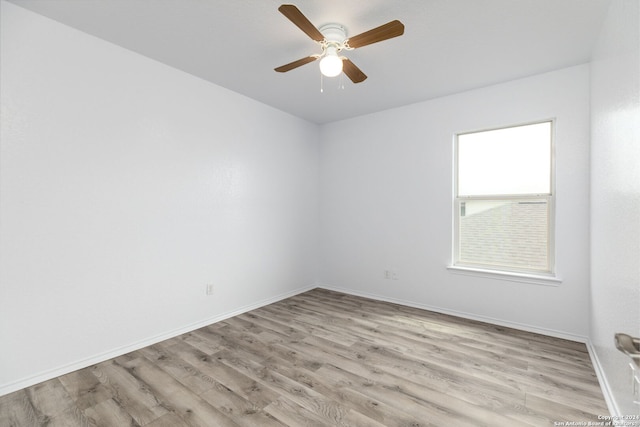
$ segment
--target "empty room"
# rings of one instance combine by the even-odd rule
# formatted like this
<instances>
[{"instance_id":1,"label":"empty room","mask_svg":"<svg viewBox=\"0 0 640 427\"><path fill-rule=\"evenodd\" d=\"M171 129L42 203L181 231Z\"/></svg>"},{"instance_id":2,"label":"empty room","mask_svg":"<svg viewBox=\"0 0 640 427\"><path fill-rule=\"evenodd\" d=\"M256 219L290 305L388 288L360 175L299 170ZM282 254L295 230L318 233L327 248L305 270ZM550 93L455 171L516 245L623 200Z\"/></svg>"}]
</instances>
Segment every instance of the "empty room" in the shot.
<instances>
[{"instance_id":1,"label":"empty room","mask_svg":"<svg viewBox=\"0 0 640 427\"><path fill-rule=\"evenodd\" d=\"M0 426L640 426L640 3L636 0L299 0L292 4L269 0L0 0Z\"/></svg>"}]
</instances>

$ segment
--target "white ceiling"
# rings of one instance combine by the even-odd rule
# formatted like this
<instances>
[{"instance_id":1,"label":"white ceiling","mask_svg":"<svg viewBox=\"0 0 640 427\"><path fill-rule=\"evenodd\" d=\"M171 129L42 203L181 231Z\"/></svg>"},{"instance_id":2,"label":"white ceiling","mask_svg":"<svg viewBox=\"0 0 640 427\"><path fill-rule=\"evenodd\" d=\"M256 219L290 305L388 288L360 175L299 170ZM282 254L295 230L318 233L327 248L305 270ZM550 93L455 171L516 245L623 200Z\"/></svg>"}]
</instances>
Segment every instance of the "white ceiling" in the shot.
<instances>
[{"instance_id":1,"label":"white ceiling","mask_svg":"<svg viewBox=\"0 0 640 427\"><path fill-rule=\"evenodd\" d=\"M405 23L405 35L345 53L369 78L362 83L354 84L344 76L344 89L339 89L340 78L324 78L324 92L320 93L320 72L315 62L283 74L274 72L273 68L321 51L317 45L277 10L281 0L8 0L13 3L108 41L305 119L318 123L335 121L587 62L611 0L298 0L292 1L316 27L333 21L345 26L350 37L395 19Z\"/></svg>"}]
</instances>

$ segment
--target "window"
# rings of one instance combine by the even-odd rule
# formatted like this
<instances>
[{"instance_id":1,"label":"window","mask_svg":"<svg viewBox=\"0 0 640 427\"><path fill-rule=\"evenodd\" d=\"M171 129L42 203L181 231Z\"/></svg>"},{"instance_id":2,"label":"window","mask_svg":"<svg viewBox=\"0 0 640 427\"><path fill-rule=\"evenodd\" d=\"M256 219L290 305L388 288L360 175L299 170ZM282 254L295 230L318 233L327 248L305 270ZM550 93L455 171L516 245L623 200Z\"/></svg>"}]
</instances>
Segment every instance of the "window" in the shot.
<instances>
[{"instance_id":1,"label":"window","mask_svg":"<svg viewBox=\"0 0 640 427\"><path fill-rule=\"evenodd\" d=\"M453 266L507 272L541 275L552 275L554 271L553 230L554 185L553 148L553 121L537 123L485 131L457 134L455 144L454 254Z\"/></svg>"}]
</instances>

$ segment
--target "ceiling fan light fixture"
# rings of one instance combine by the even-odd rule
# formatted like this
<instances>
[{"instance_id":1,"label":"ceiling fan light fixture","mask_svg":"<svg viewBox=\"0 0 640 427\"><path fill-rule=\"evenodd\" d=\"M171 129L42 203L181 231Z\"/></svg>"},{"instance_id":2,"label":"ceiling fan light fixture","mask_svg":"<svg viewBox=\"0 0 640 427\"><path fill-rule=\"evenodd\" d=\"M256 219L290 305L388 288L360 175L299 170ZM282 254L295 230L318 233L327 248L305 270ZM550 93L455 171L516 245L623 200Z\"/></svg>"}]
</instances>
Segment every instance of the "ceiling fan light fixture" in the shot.
<instances>
[{"instance_id":1,"label":"ceiling fan light fixture","mask_svg":"<svg viewBox=\"0 0 640 427\"><path fill-rule=\"evenodd\" d=\"M338 76L342 72L343 66L343 60L334 53L327 53L320 61L319 66L322 74L327 77L333 77Z\"/></svg>"}]
</instances>

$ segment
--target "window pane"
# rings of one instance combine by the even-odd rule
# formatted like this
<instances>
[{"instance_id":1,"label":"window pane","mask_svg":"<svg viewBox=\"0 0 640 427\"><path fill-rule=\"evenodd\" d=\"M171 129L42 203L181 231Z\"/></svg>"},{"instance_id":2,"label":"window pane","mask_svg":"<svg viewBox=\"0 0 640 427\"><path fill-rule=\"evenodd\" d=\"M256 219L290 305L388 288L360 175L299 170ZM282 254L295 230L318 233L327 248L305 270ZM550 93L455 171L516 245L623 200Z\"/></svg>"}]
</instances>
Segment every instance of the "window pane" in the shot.
<instances>
[{"instance_id":1,"label":"window pane","mask_svg":"<svg viewBox=\"0 0 640 427\"><path fill-rule=\"evenodd\" d=\"M551 122L458 135L458 196L533 194L551 194Z\"/></svg>"},{"instance_id":2,"label":"window pane","mask_svg":"<svg viewBox=\"0 0 640 427\"><path fill-rule=\"evenodd\" d=\"M472 264L510 268L517 270L549 271L548 249L549 205L546 199L531 199L527 200L466 200L459 203L459 261L464 264Z\"/></svg>"}]
</instances>

